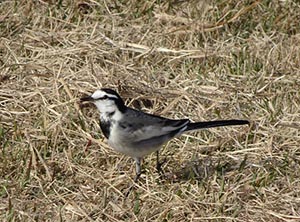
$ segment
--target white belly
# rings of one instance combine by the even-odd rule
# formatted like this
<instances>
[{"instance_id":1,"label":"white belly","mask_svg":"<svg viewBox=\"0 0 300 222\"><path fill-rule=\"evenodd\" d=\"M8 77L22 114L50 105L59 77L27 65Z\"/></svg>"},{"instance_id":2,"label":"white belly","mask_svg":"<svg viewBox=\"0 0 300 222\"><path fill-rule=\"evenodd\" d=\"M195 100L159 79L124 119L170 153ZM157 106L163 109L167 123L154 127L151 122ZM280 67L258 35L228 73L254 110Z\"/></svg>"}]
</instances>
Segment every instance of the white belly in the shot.
<instances>
[{"instance_id":1,"label":"white belly","mask_svg":"<svg viewBox=\"0 0 300 222\"><path fill-rule=\"evenodd\" d=\"M112 129L109 137L108 144L116 151L132 157L137 157L141 158L155 151L159 150L162 146L151 147L133 146L131 142L137 140L139 140L132 135L128 135L127 132L125 134L124 132L119 130L115 127Z\"/></svg>"}]
</instances>

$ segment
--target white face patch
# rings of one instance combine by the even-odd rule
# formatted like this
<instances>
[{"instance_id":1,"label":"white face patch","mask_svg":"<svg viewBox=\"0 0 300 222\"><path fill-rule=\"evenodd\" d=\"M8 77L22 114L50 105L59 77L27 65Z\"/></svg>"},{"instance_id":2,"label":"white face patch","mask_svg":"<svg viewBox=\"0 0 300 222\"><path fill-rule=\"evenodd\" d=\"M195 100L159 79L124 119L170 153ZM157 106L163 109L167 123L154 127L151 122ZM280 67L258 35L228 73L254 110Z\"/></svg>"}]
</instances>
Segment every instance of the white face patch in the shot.
<instances>
[{"instance_id":1,"label":"white face patch","mask_svg":"<svg viewBox=\"0 0 300 222\"><path fill-rule=\"evenodd\" d=\"M92 98L96 100L99 99L104 98L106 96L112 98L116 98L117 100L117 96L110 94L107 93L101 90L97 90L92 94Z\"/></svg>"},{"instance_id":2,"label":"white face patch","mask_svg":"<svg viewBox=\"0 0 300 222\"><path fill-rule=\"evenodd\" d=\"M94 99L93 103L97 106L98 110L102 113L111 113L116 111L117 109L117 107L114 100L112 99L118 99L118 97L112 94L107 93L101 90L98 90L94 92L91 97Z\"/></svg>"}]
</instances>

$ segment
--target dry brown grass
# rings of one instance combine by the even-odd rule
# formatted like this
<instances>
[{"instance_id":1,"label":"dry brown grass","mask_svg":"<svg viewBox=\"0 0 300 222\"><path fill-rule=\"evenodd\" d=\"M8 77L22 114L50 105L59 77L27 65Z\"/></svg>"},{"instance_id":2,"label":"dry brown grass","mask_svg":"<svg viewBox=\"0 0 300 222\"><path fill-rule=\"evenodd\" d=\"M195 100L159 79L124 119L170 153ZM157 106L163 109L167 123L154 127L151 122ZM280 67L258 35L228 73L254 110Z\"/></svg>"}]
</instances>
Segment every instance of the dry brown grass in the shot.
<instances>
[{"instance_id":1,"label":"dry brown grass","mask_svg":"<svg viewBox=\"0 0 300 222\"><path fill-rule=\"evenodd\" d=\"M8 1L0 2L0 149L0 218L4 221L200 221L300 221L300 94L300 49L299 4L289 0L261 1L111 1L54 1L50 0ZM241 118L253 121L252 127L227 127L198 132L172 140L160 153L168 159L164 167L167 178L160 181L154 165L155 156L151 155L146 158L143 165L146 172L127 199L123 195L134 175L134 165L131 159L114 152L106 145L98 125L98 113L92 106L83 109L78 103L78 97L103 86L117 89L130 105L154 113L174 118L190 118L194 120Z\"/></svg>"}]
</instances>

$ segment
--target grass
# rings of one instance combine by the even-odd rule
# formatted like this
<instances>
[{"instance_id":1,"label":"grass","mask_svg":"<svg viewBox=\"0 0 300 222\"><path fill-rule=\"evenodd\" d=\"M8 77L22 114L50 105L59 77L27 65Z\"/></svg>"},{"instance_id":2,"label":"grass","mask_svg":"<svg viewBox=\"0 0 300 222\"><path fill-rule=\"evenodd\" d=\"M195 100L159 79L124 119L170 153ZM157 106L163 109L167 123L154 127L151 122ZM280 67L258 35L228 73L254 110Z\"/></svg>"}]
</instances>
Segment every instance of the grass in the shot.
<instances>
[{"instance_id":1,"label":"grass","mask_svg":"<svg viewBox=\"0 0 300 222\"><path fill-rule=\"evenodd\" d=\"M300 46L299 5L291 1L107 1L30 1L1 1L0 6L0 146L0 217L2 221L218 221L298 221L300 217L300 152L299 148L300 110ZM112 151L100 133L97 110L92 106L83 106L78 99L100 87L110 87L116 89L131 107L172 118L189 118L195 121L238 118L251 120L251 127L243 126L210 129L188 134L170 141L160 153L167 160L164 166L165 179L160 180L155 168L155 155L148 156L143 163L145 173L128 197L123 198L134 176L134 164L130 158Z\"/></svg>"}]
</instances>

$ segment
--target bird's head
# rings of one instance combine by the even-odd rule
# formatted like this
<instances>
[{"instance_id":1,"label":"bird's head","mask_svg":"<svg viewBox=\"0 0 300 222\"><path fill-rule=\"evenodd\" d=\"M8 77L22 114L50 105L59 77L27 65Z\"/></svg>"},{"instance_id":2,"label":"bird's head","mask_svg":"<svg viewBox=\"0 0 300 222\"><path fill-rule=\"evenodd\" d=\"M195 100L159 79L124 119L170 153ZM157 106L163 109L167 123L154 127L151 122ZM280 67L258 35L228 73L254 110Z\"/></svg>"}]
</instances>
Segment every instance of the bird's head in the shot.
<instances>
[{"instance_id":1,"label":"bird's head","mask_svg":"<svg viewBox=\"0 0 300 222\"><path fill-rule=\"evenodd\" d=\"M117 92L111 89L107 88L103 88L99 90L97 90L90 96L83 97L80 99L82 102L86 101L93 102L101 113L112 113L116 111L117 110L123 113L126 109L124 102Z\"/></svg>"}]
</instances>

